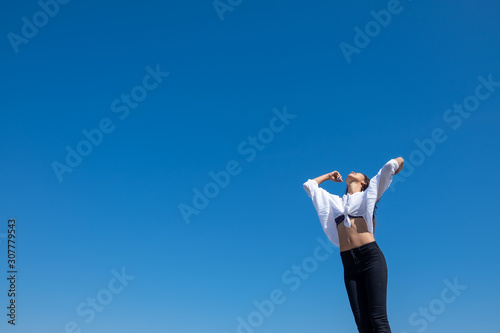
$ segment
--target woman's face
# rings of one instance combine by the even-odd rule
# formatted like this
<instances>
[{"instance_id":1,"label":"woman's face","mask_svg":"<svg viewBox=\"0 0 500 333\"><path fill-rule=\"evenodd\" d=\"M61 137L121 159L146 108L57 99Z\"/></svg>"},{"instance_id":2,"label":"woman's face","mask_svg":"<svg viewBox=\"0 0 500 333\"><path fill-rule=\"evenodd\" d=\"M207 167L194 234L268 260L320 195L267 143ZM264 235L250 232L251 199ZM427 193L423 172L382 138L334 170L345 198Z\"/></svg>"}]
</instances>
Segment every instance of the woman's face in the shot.
<instances>
[{"instance_id":1,"label":"woman's face","mask_svg":"<svg viewBox=\"0 0 500 333\"><path fill-rule=\"evenodd\" d=\"M346 180L346 184L350 184L353 181L357 181L361 183L363 186L365 183L365 178L363 174L361 173L357 173L353 171L348 175L348 176Z\"/></svg>"}]
</instances>

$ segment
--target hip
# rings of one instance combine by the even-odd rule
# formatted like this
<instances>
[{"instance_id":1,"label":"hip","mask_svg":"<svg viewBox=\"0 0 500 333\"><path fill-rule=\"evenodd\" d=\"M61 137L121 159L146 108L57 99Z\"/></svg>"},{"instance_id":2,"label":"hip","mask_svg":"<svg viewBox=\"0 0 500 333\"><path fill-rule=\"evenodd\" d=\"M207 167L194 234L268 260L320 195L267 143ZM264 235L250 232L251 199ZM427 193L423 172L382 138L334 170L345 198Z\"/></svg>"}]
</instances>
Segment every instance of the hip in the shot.
<instances>
[{"instance_id":1,"label":"hip","mask_svg":"<svg viewBox=\"0 0 500 333\"><path fill-rule=\"evenodd\" d=\"M345 251L341 251L340 254L341 258L344 268L349 269L358 268L356 269L382 268L386 269L386 264L385 257L376 241L373 241L362 245Z\"/></svg>"}]
</instances>

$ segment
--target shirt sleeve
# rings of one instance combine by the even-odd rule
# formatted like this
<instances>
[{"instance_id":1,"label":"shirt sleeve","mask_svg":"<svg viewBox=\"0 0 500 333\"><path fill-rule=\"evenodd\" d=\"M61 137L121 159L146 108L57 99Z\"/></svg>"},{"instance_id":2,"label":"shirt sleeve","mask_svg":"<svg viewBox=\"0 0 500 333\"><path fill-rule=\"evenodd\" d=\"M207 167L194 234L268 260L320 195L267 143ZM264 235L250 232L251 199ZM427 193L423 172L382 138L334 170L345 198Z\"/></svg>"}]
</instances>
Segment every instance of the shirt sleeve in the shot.
<instances>
[{"instance_id":1,"label":"shirt sleeve","mask_svg":"<svg viewBox=\"0 0 500 333\"><path fill-rule=\"evenodd\" d=\"M399 163L395 159L391 159L378 171L377 175L373 177L370 181L369 185L365 192L370 206L370 203L375 204L379 200L382 195L389 187L392 181L394 174L399 167Z\"/></svg>"},{"instance_id":2,"label":"shirt sleeve","mask_svg":"<svg viewBox=\"0 0 500 333\"><path fill-rule=\"evenodd\" d=\"M318 183L314 180L310 179L303 184L304 189L310 198L311 198L323 228L327 228L329 218L334 218L334 216L330 216L335 213L334 212L338 210L336 206L341 199L337 196L330 193L324 189L318 186Z\"/></svg>"}]
</instances>

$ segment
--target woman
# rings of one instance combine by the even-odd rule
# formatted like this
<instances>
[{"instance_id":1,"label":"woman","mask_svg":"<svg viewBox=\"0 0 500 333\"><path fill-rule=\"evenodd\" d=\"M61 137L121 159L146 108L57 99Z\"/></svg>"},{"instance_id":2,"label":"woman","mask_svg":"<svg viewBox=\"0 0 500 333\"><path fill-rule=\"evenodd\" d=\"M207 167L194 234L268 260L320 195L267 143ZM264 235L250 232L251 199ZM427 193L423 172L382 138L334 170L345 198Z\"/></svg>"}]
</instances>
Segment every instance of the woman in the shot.
<instances>
[{"instance_id":1,"label":"woman","mask_svg":"<svg viewBox=\"0 0 500 333\"><path fill-rule=\"evenodd\" d=\"M346 193L341 197L334 195L319 187L322 182L329 180L336 182L343 182L342 177L338 171L331 172L313 179L309 179L302 185L312 200L317 212L324 231L332 243L340 248L340 254L344 269L344 281L353 315L359 332L391 332L386 311L387 280L388 278L385 258L374 238L375 212L376 203L391 184L393 176L401 171L405 159L398 157L387 162L371 180L365 174L351 172L346 179Z\"/></svg>"}]
</instances>

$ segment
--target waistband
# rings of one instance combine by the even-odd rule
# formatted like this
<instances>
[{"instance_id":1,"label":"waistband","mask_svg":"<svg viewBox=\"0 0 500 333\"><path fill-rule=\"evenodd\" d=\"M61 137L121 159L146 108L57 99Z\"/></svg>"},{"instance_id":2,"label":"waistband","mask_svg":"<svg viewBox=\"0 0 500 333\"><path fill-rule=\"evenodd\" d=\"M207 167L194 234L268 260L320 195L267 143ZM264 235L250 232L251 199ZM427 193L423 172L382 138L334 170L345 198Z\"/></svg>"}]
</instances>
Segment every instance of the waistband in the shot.
<instances>
[{"instance_id":1,"label":"waistband","mask_svg":"<svg viewBox=\"0 0 500 333\"><path fill-rule=\"evenodd\" d=\"M377 245L376 241L372 241L372 242L364 244L358 247L356 247L352 249L344 251L341 251L340 254L342 257L354 254L362 254L362 253L372 249L375 248L379 248L378 243Z\"/></svg>"}]
</instances>

